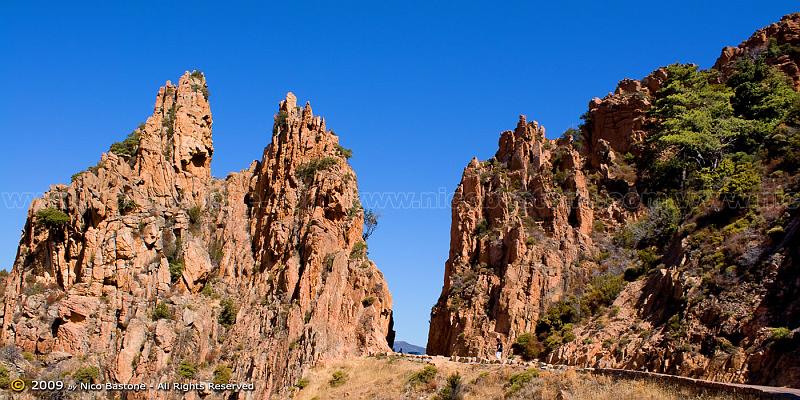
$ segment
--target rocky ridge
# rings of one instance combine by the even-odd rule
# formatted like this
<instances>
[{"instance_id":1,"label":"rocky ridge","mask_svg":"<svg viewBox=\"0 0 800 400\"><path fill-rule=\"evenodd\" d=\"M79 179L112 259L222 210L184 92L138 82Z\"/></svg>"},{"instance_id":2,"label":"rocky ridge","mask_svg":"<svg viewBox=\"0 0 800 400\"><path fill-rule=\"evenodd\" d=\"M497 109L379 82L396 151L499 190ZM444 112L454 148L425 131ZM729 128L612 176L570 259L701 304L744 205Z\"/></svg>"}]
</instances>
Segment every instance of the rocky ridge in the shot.
<instances>
[{"instance_id":1,"label":"rocky ridge","mask_svg":"<svg viewBox=\"0 0 800 400\"><path fill-rule=\"evenodd\" d=\"M212 121L205 78L200 72L185 73L176 86L169 82L159 90L153 114L122 143L115 144L96 166L74 176L72 184L52 186L45 196L32 202L15 263L6 281L0 341L5 347L4 360L19 377L71 376L81 370L97 382L142 383L154 384L189 379L255 383L255 392L233 396L266 398L289 389L313 363L323 359L389 351L393 340L391 295L380 271L369 259L362 234L364 210L360 205L355 175L336 136L307 104L300 108L290 92L276 114L271 143L265 149L262 160L222 180L211 178ZM189 392L186 398L230 398L229 394ZM158 398L184 398L177 393L157 392Z\"/></svg>"},{"instance_id":2,"label":"rocky ridge","mask_svg":"<svg viewBox=\"0 0 800 400\"><path fill-rule=\"evenodd\" d=\"M608 96L591 100L580 131L568 131L560 139L550 140L544 137L544 128L521 117L515 131L502 132L496 157L484 162L473 159L465 169L452 203L451 245L441 296L432 310L427 354L492 358L499 342L506 357L512 357L529 343L538 342L527 349L551 362L579 366L646 370L722 381L792 386L800 384L800 371L797 326L799 316L796 295L800 287L797 271L797 215L788 204L757 205L745 219L708 211L712 217L720 220L722 236L706 229L711 218L689 217L674 236L664 238L664 252L656 254L620 245L619 236L623 230L649 218L647 191L654 182L641 182L653 121L652 110L668 77L668 68L660 68L641 80L625 79ZM725 48L715 66L722 84L731 76L742 59L759 59L787 75L797 91L800 38L800 14L792 14L761 30L736 48ZM709 256L703 253L712 244L736 257L739 272L709 273ZM761 192L791 192L797 183L792 170L763 177ZM626 285L622 273L652 268L640 278L633 274ZM603 300L604 290L616 293L606 304ZM764 231L781 233L770 238Z\"/></svg>"}]
</instances>

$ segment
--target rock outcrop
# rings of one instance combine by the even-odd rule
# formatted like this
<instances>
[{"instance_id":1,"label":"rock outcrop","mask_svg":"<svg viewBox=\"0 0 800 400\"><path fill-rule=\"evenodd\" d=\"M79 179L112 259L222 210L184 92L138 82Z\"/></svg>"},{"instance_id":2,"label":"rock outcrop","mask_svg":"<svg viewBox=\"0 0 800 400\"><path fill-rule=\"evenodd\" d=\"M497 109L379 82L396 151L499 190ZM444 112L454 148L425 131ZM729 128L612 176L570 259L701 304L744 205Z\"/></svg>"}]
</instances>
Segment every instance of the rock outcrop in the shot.
<instances>
[{"instance_id":1,"label":"rock outcrop","mask_svg":"<svg viewBox=\"0 0 800 400\"><path fill-rule=\"evenodd\" d=\"M589 193L583 169L583 160L566 140L547 140L544 129L536 122L528 123L522 115L516 129L502 133L498 152L493 159L483 163L474 158L466 168L452 203L451 250L446 264L444 285L441 296L432 311L427 353L432 355L451 354L484 357L494 354L498 342L508 349L518 335L532 330L539 316L549 304L563 297L570 287L577 285L587 276L587 270L575 267L579 262L579 254L594 250L591 236L594 214L587 204Z\"/></svg>"},{"instance_id":2,"label":"rock outcrop","mask_svg":"<svg viewBox=\"0 0 800 400\"><path fill-rule=\"evenodd\" d=\"M737 61L745 57L752 58L764 55L767 63L776 67L786 74L793 82L796 90L800 90L800 13L793 13L785 16L778 22L758 30L748 39L735 47L725 47L713 67L720 71L723 79L731 74Z\"/></svg>"},{"instance_id":3,"label":"rock outcrop","mask_svg":"<svg viewBox=\"0 0 800 400\"><path fill-rule=\"evenodd\" d=\"M266 398L289 389L310 365L322 359L389 351L392 338L392 301L382 274L368 258L362 237L363 219L355 177L334 134L308 104L300 108L290 92L276 113L272 139L261 161L222 180L211 178L212 121L205 78L200 72L185 73L176 87L169 82L158 91L154 113L123 142L113 145L96 166L74 176L71 185L53 185L47 194L31 204L15 263L5 285L0 343L31 354L22 373L28 378L71 374L82 368L98 367L96 381L153 384L177 381L193 374L197 380L210 380L222 371L230 371L230 382L253 382L256 391L236 393L233 398ZM159 398L178 398L182 394L165 391L154 393ZM230 392L217 392L209 398L232 398ZM127 398L154 398L140 392ZM189 392L186 398L197 398L201 393Z\"/></svg>"},{"instance_id":4,"label":"rock outcrop","mask_svg":"<svg viewBox=\"0 0 800 400\"><path fill-rule=\"evenodd\" d=\"M591 101L578 139L572 131L557 140L547 140L542 127L521 118L516 130L502 133L497 154L488 161L470 160L452 202L451 246L441 294L432 312L427 354L493 357L499 343L505 357L535 354L549 362L588 367L603 367L653 371L730 382L800 386L800 333L798 247L800 220L790 201L751 205L749 214L737 209L725 214L715 202L690 210L672 234L653 247L639 248L626 244L624 234L648 217L647 190L657 189L658 181L640 182L648 159L648 135L653 126L653 106L663 95L670 68L660 68L641 80L624 79L612 94ZM757 58L783 72L800 91L800 14L792 14L761 30L736 48L725 48L709 78L724 84L743 57ZM796 193L800 179L795 167L787 167L759 178L764 193ZM798 129L782 125L777 136ZM774 172L779 160L764 168ZM614 294L606 304L601 300L610 293Z\"/></svg>"}]
</instances>

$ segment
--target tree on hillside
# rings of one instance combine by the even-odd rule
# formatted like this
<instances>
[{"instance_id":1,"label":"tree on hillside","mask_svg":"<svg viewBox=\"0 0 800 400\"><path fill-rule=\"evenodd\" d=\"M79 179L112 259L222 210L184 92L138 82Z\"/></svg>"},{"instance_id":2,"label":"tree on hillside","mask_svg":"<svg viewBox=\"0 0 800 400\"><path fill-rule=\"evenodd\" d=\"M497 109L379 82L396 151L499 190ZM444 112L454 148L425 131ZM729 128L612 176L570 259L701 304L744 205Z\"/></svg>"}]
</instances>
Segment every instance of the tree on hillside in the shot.
<instances>
[{"instance_id":1,"label":"tree on hillside","mask_svg":"<svg viewBox=\"0 0 800 400\"><path fill-rule=\"evenodd\" d=\"M732 89L724 85L712 83L716 71L699 71L696 65L674 64L667 67L668 78L656 95L656 100L650 114L655 121L650 141L655 146L656 156L654 167L662 172L665 176L676 175L681 179L677 182L682 187L689 173L703 167L716 167L728 146L732 143L743 126L743 121L735 116L730 100L734 94Z\"/></svg>"}]
</instances>

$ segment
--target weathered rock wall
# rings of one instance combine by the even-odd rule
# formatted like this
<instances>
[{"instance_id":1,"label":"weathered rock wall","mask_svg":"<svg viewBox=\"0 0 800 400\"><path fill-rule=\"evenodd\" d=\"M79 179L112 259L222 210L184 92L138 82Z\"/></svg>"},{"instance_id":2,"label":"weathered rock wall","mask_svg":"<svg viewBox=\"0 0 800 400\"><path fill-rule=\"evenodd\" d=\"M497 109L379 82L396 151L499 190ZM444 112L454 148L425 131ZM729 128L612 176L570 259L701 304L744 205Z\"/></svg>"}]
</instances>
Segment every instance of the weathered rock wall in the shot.
<instances>
[{"instance_id":1,"label":"weathered rock wall","mask_svg":"<svg viewBox=\"0 0 800 400\"><path fill-rule=\"evenodd\" d=\"M176 87L169 82L159 90L153 115L137 129L128 149L106 153L95 167L76 175L70 185L56 185L31 205L15 263L6 284L0 342L11 350L8 362L25 378L69 374L83 367L98 367L100 382L143 383L173 382L182 379L179 366L195 366L197 379L210 380L219 368L231 368L231 381L255 383L257 398L267 398L292 386L309 365L321 359L390 351L392 301L382 274L368 258L362 240L363 209L359 206L356 176L337 147L338 139L308 105L299 108L292 93L281 103L270 143L261 161L222 180L211 178L212 122L205 79L200 73L185 73ZM48 223L40 211L57 209L69 216L66 223ZM160 398L182 397L176 393L158 392ZM32 357L19 357L19 351L31 353Z\"/></svg>"}]
</instances>

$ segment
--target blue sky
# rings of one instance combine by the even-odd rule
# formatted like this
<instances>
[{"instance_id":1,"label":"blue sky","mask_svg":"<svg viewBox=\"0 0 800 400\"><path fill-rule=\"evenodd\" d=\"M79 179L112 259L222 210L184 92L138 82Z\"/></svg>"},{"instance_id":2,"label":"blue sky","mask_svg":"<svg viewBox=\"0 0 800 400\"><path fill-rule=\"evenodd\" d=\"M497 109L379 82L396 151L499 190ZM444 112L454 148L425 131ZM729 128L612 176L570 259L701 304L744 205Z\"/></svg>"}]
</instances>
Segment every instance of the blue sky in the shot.
<instances>
[{"instance_id":1,"label":"blue sky","mask_svg":"<svg viewBox=\"0 0 800 400\"><path fill-rule=\"evenodd\" d=\"M424 345L426 341L430 308L438 297L449 246L450 216L449 199L467 162L474 156L484 159L494 155L500 131L514 128L519 113L543 123L552 137L577 124L591 97L606 95L622 77L640 78L658 66L679 61L711 66L724 45L736 45L754 31L797 9L796 1L576 2L446 2L442 1L314 2L227 2L216 5L205 2L48 2L5 0L0 3L0 133L0 268L11 268L30 193L44 192L51 183L67 183L73 173L94 164L111 143L124 137L151 113L156 91L167 80L176 81L184 70L200 69L206 73L211 93L215 147L212 173L221 178L259 158L270 137L272 116L287 90L294 91L301 102L309 101L354 153L352 161L363 193L399 192L444 197L442 207L378 207L383 219L370 242L370 254L387 277L394 299L398 339Z\"/></svg>"}]
</instances>

